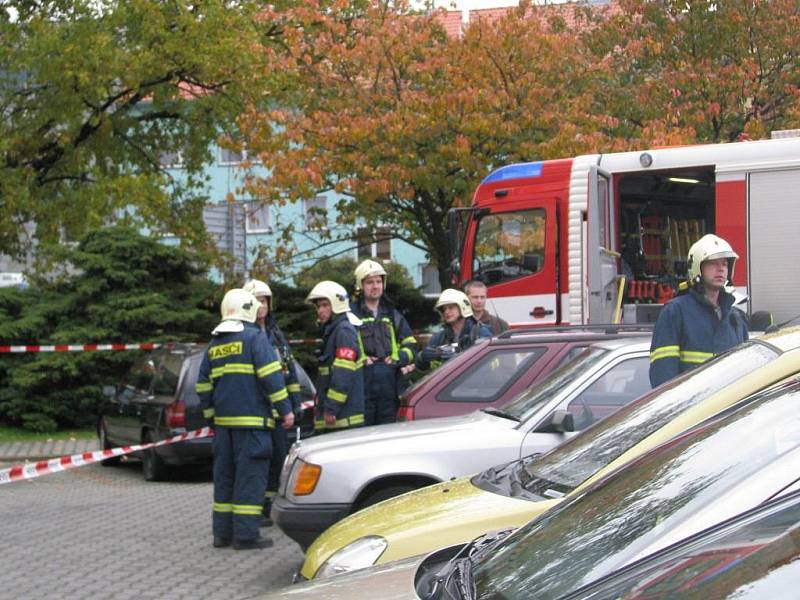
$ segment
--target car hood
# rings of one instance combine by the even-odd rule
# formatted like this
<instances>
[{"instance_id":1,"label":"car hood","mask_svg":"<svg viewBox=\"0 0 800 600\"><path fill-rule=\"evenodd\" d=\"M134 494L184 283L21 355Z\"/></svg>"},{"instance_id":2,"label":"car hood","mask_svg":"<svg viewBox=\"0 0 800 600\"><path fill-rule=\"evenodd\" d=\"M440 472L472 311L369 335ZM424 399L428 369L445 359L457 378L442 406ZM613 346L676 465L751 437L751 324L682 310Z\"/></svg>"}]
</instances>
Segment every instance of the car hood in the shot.
<instances>
[{"instance_id":1,"label":"car hood","mask_svg":"<svg viewBox=\"0 0 800 600\"><path fill-rule=\"evenodd\" d=\"M305 578L311 578L325 561L339 549L366 535L380 535L388 541L388 546L378 561L383 563L457 544L465 543L489 531L519 527L556 504L559 500L531 501L485 491L475 486L467 476L407 493L362 510L333 525L314 542L307 552L301 572Z\"/></svg>"},{"instance_id":2,"label":"car hood","mask_svg":"<svg viewBox=\"0 0 800 600\"><path fill-rule=\"evenodd\" d=\"M427 555L420 555L407 559L356 571L333 578L308 582L281 589L262 596L265 600L295 600L324 598L326 600L373 600L378 597L382 600L417 600L414 584L417 570Z\"/></svg>"},{"instance_id":3,"label":"car hood","mask_svg":"<svg viewBox=\"0 0 800 600\"><path fill-rule=\"evenodd\" d=\"M476 411L467 415L388 424L358 428L327 434L302 441L299 454L302 458L329 449L344 450L351 447L357 449L360 456L365 454L365 444L384 444L398 447L411 443L408 439L423 436L441 436L448 433L478 430L485 432L491 430L506 430L515 428L520 424L516 421L488 414L481 411Z\"/></svg>"}]
</instances>

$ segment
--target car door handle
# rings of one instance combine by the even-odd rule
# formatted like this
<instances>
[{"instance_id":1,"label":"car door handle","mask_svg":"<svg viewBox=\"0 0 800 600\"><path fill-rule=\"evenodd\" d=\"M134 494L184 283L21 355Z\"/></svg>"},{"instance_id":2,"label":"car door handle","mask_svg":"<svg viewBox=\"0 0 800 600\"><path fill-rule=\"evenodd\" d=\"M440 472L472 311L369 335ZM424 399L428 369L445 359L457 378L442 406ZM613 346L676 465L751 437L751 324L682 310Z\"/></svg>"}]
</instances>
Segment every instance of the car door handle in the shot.
<instances>
[{"instance_id":1,"label":"car door handle","mask_svg":"<svg viewBox=\"0 0 800 600\"><path fill-rule=\"evenodd\" d=\"M533 309L533 310L529 312L529 315L535 318L543 318L546 316L552 315L555 312L552 310L547 310L543 307L539 306Z\"/></svg>"}]
</instances>

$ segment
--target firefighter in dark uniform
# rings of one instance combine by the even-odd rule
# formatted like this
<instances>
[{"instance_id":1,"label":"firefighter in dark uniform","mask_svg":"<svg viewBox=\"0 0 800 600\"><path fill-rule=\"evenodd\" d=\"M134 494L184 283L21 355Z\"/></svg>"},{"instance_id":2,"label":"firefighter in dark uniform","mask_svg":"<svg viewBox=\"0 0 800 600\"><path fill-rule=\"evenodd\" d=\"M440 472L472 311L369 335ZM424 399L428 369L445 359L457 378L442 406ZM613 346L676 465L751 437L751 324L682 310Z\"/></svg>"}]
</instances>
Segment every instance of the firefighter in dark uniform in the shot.
<instances>
[{"instance_id":1,"label":"firefighter in dark uniform","mask_svg":"<svg viewBox=\"0 0 800 600\"><path fill-rule=\"evenodd\" d=\"M200 397L204 416L212 420L215 432L213 444L214 462L213 545L217 548L233 545L234 549L256 549L272 546L272 540L259 537L258 530L272 449L270 429L275 426L273 408L277 410L287 428L293 426L294 418L278 358L268 339L255 324L259 303L252 294L241 289L232 289L226 293L221 305L222 321L212 332L213 337L201 364L196 389Z\"/></svg>"},{"instance_id":2,"label":"firefighter in dark uniform","mask_svg":"<svg viewBox=\"0 0 800 600\"><path fill-rule=\"evenodd\" d=\"M371 425L395 422L399 402L398 395L403 376L415 359L416 340L407 321L384 294L387 274L381 264L367 258L355 270L355 286L358 294L357 300L351 307L352 312L361 320L362 325L357 328L364 358L365 425Z\"/></svg>"},{"instance_id":3,"label":"firefighter in dark uniform","mask_svg":"<svg viewBox=\"0 0 800 600\"><path fill-rule=\"evenodd\" d=\"M442 329L431 337L427 345L418 356L416 362L416 367L422 371L436 368L456 354L461 352L472 346L478 338L488 338L492 336L490 329L477 321L474 317L469 299L463 292L455 289L445 289L438 299L435 308L440 311L443 321Z\"/></svg>"},{"instance_id":4,"label":"firefighter in dark uniform","mask_svg":"<svg viewBox=\"0 0 800 600\"><path fill-rule=\"evenodd\" d=\"M342 286L332 281L322 281L315 286L306 298L307 303L315 304L318 320L322 329L322 339L317 353L319 364L319 375L317 385L317 401L315 411L315 432L323 433L364 425L363 357L360 352L355 326L362 324L349 310L348 294Z\"/></svg>"},{"instance_id":5,"label":"firefighter in dark uniform","mask_svg":"<svg viewBox=\"0 0 800 600\"><path fill-rule=\"evenodd\" d=\"M265 282L254 279L247 282L243 289L253 294L260 303L256 323L269 339L278 356L295 419L295 423L299 423L301 409L300 386L295 362L287 339L278 325L273 308L273 295L271 289ZM261 525L270 527L273 523L270 517L272 499L278 490L280 475L288 451L289 443L287 432L277 411L273 410L273 416L281 427L275 427L271 430L272 442L272 456L270 464L267 488L263 505Z\"/></svg>"},{"instance_id":6,"label":"firefighter in dark uniform","mask_svg":"<svg viewBox=\"0 0 800 600\"><path fill-rule=\"evenodd\" d=\"M687 265L688 279L684 293L665 304L656 322L651 344L650 361L650 384L655 387L681 373L694 368L715 356L748 339L748 331L744 314L733 306L732 281L737 255L726 241L712 233L704 236L690 248Z\"/></svg>"}]
</instances>

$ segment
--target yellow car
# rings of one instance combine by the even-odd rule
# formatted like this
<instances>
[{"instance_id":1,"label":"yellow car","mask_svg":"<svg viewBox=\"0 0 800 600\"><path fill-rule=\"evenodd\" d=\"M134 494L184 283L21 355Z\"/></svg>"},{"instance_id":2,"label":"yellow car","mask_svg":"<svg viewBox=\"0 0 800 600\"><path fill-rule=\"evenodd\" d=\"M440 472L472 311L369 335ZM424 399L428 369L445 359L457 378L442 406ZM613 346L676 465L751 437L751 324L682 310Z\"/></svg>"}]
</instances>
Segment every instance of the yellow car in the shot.
<instances>
[{"instance_id":1,"label":"yellow car","mask_svg":"<svg viewBox=\"0 0 800 600\"><path fill-rule=\"evenodd\" d=\"M485 471L471 478L456 479L392 498L351 515L328 529L309 548L298 579L322 578L467 542L489 531L518 528L556 504L566 495L577 493L599 478L652 448L753 393L771 386L800 372L800 326L754 339L657 388L544 455L533 456Z\"/></svg>"}]
</instances>

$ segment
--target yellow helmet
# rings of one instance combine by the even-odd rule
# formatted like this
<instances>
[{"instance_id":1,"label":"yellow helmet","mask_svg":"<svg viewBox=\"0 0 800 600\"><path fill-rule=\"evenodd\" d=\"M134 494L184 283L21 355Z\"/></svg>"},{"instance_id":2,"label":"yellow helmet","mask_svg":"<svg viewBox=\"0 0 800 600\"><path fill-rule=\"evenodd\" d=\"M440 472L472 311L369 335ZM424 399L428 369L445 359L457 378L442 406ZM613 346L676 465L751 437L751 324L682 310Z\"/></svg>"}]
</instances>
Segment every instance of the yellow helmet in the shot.
<instances>
[{"instance_id":1,"label":"yellow helmet","mask_svg":"<svg viewBox=\"0 0 800 600\"><path fill-rule=\"evenodd\" d=\"M260 303L252 293L239 288L235 288L228 291L223 298L220 309L222 320L220 324L213 330L213 334L242 331L243 327L242 322L254 323L256 321L258 310Z\"/></svg>"},{"instance_id":2,"label":"yellow helmet","mask_svg":"<svg viewBox=\"0 0 800 600\"><path fill-rule=\"evenodd\" d=\"M456 289L448 288L441 293L435 305L435 308L441 311L444 306L452 304L458 306L462 317L465 318L473 316L472 308L468 297L462 292Z\"/></svg>"},{"instance_id":3,"label":"yellow helmet","mask_svg":"<svg viewBox=\"0 0 800 600\"><path fill-rule=\"evenodd\" d=\"M727 241L713 234L707 234L692 245L689 251L687 262L687 276L691 284L699 283L702 279L701 270L701 266L704 261L724 258L728 259L728 280L732 283L735 264L736 260L739 258Z\"/></svg>"},{"instance_id":4,"label":"yellow helmet","mask_svg":"<svg viewBox=\"0 0 800 600\"><path fill-rule=\"evenodd\" d=\"M366 259L359 264L354 271L355 277L355 289L358 291L362 289L362 281L366 278L372 276L379 275L383 277L384 287L386 283L387 273L381 264L371 259Z\"/></svg>"},{"instance_id":5,"label":"yellow helmet","mask_svg":"<svg viewBox=\"0 0 800 600\"><path fill-rule=\"evenodd\" d=\"M337 283L332 281L327 280L317 283L306 298L306 302L312 304L317 300L326 299L330 302L333 314L342 314L350 311L348 294L344 287Z\"/></svg>"}]
</instances>

